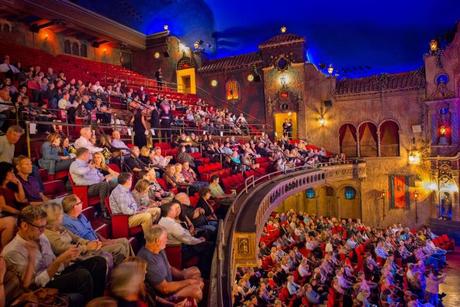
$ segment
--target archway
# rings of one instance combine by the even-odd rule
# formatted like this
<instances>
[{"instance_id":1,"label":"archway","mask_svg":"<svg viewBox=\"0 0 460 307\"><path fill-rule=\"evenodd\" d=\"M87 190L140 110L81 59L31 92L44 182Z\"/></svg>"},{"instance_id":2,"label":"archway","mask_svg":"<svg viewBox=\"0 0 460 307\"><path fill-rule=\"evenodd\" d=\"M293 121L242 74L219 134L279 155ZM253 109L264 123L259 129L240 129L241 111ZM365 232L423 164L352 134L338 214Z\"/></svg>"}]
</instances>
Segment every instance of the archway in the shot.
<instances>
[{"instance_id":1,"label":"archway","mask_svg":"<svg viewBox=\"0 0 460 307\"><path fill-rule=\"evenodd\" d=\"M191 58L185 56L178 60L176 73L177 77L177 91L180 93L192 94L196 94L196 73L195 68L191 59Z\"/></svg>"},{"instance_id":2,"label":"archway","mask_svg":"<svg viewBox=\"0 0 460 307\"><path fill-rule=\"evenodd\" d=\"M337 202L338 218L345 218L360 219L362 218L361 203L361 196L360 192L358 188L352 185L344 185L338 189L337 198Z\"/></svg>"},{"instance_id":3,"label":"archway","mask_svg":"<svg viewBox=\"0 0 460 307\"><path fill-rule=\"evenodd\" d=\"M339 130L339 132L340 152L345 154L347 158L348 157L356 157L357 155L357 140L356 129L353 125L349 124L344 124Z\"/></svg>"},{"instance_id":4,"label":"archway","mask_svg":"<svg viewBox=\"0 0 460 307\"><path fill-rule=\"evenodd\" d=\"M376 125L370 122L363 122L359 127L359 151L361 157L378 157L377 129Z\"/></svg>"},{"instance_id":5,"label":"archway","mask_svg":"<svg viewBox=\"0 0 460 307\"><path fill-rule=\"evenodd\" d=\"M379 127L380 141L380 156L399 156L399 129L398 125L394 121L388 120L381 123Z\"/></svg>"}]
</instances>

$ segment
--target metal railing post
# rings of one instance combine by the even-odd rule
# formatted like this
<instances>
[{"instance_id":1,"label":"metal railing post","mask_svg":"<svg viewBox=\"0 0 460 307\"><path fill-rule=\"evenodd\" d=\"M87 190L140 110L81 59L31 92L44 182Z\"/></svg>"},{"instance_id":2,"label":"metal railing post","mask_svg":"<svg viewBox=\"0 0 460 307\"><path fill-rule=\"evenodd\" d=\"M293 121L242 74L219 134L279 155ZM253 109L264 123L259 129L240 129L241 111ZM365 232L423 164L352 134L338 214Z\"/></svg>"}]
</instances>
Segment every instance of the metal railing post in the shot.
<instances>
[{"instance_id":1,"label":"metal railing post","mask_svg":"<svg viewBox=\"0 0 460 307\"><path fill-rule=\"evenodd\" d=\"M30 138L29 121L26 121L26 139L27 147L28 157L31 158L31 151Z\"/></svg>"}]
</instances>

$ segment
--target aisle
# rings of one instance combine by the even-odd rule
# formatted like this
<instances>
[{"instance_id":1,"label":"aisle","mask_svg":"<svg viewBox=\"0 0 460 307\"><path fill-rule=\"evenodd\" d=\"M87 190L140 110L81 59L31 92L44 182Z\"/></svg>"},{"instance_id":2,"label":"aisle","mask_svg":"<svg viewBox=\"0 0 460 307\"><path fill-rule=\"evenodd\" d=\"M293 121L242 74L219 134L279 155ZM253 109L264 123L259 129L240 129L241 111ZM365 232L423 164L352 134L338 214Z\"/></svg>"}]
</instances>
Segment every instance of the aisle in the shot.
<instances>
[{"instance_id":1,"label":"aisle","mask_svg":"<svg viewBox=\"0 0 460 307\"><path fill-rule=\"evenodd\" d=\"M440 293L444 292L448 295L443 299L444 306L449 307L460 307L460 247L457 246L455 251L447 255L447 260L448 266L446 270L447 275L446 279L444 283L440 285Z\"/></svg>"}]
</instances>

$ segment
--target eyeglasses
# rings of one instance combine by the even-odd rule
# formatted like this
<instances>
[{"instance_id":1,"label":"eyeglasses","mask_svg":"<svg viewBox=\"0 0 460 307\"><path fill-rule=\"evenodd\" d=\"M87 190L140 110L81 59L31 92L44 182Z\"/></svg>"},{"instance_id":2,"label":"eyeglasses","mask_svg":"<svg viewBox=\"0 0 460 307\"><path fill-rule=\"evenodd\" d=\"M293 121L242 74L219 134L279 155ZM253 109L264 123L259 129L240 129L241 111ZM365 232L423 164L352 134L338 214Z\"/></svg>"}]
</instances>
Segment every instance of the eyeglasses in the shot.
<instances>
[{"instance_id":1,"label":"eyeglasses","mask_svg":"<svg viewBox=\"0 0 460 307\"><path fill-rule=\"evenodd\" d=\"M45 230L46 226L47 225L39 226L34 224L30 222L26 221L26 223L38 229L39 229L39 231L43 232Z\"/></svg>"},{"instance_id":2,"label":"eyeglasses","mask_svg":"<svg viewBox=\"0 0 460 307\"><path fill-rule=\"evenodd\" d=\"M83 203L84 202L80 201L76 203L75 202L74 207L78 205L82 205Z\"/></svg>"}]
</instances>

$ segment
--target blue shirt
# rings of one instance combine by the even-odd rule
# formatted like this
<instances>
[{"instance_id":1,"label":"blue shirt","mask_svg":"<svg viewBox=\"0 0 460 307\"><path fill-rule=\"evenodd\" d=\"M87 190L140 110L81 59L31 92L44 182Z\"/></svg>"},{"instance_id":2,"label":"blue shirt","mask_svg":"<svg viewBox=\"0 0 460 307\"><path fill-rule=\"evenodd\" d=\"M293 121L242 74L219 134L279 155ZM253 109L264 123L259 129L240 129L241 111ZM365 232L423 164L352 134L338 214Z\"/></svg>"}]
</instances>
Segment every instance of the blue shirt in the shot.
<instances>
[{"instance_id":1,"label":"blue shirt","mask_svg":"<svg viewBox=\"0 0 460 307\"><path fill-rule=\"evenodd\" d=\"M147 267L146 282L150 283L152 286L156 286L164 281L171 282L172 278L171 268L164 249L157 254L152 253L152 252L144 247L142 247L137 256L147 261L148 265Z\"/></svg>"},{"instance_id":2,"label":"blue shirt","mask_svg":"<svg viewBox=\"0 0 460 307\"><path fill-rule=\"evenodd\" d=\"M98 240L97 234L86 217L85 215L81 214L75 219L71 217L66 214L64 214L63 222L63 226L76 235L90 241L94 240Z\"/></svg>"}]
</instances>

